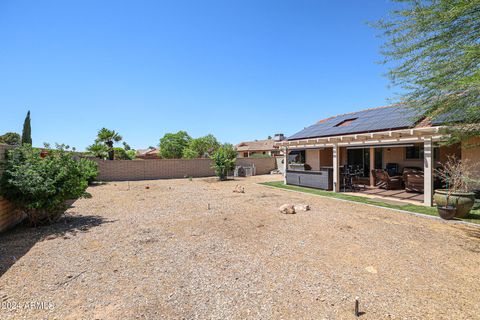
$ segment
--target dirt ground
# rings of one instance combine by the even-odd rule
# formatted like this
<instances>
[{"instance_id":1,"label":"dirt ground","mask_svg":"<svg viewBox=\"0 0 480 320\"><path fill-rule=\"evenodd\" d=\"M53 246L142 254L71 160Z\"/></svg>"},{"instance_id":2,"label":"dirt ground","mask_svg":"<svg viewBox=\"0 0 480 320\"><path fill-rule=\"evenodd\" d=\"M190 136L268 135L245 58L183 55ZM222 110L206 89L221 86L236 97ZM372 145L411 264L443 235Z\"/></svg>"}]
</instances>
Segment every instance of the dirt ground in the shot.
<instances>
[{"instance_id":1,"label":"dirt ground","mask_svg":"<svg viewBox=\"0 0 480 320\"><path fill-rule=\"evenodd\" d=\"M280 178L271 176L259 176L235 181L217 182L213 179L147 181L111 183L90 188L93 198L78 200L68 212L67 218L53 226L34 229L20 227L0 236L0 319L297 319L354 319L354 300L359 296L361 319L480 319L480 229L332 199L269 188L256 183ZM286 203L310 203L312 210L294 215L281 215L277 208ZM245 194L232 192L237 183L245 187Z\"/></svg>"}]
</instances>

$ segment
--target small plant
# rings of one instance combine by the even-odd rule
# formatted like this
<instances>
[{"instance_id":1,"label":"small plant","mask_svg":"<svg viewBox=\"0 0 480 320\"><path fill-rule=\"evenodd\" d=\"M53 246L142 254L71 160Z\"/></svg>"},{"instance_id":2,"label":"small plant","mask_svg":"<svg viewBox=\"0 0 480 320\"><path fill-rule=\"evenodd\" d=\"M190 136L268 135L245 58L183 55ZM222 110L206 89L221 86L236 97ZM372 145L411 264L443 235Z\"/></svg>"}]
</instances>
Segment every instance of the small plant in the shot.
<instances>
[{"instance_id":1,"label":"small plant","mask_svg":"<svg viewBox=\"0 0 480 320\"><path fill-rule=\"evenodd\" d=\"M224 144L210 157L213 161L213 166L212 166L215 170L216 174L219 178L222 181L226 180L229 172L233 171L235 167L236 157L236 152L234 148L231 144Z\"/></svg>"},{"instance_id":2,"label":"small plant","mask_svg":"<svg viewBox=\"0 0 480 320\"><path fill-rule=\"evenodd\" d=\"M442 168L436 170L436 174L445 183L445 190L436 190L434 197L437 204L437 208L440 216L445 219L451 219L454 217L464 217L469 213L475 202L475 195L472 191L480 184L477 177L479 171L478 168L478 163L472 163L467 160L462 161L457 159L454 157L448 157L448 159Z\"/></svg>"},{"instance_id":3,"label":"small plant","mask_svg":"<svg viewBox=\"0 0 480 320\"><path fill-rule=\"evenodd\" d=\"M453 156L449 156L442 168L435 170L438 176L445 184L450 193L461 192L467 192L472 191L475 187L479 186L479 181L477 177L480 168L479 167L478 163L473 163L468 160L460 160Z\"/></svg>"},{"instance_id":4,"label":"small plant","mask_svg":"<svg viewBox=\"0 0 480 320\"><path fill-rule=\"evenodd\" d=\"M54 222L60 218L66 208L65 201L90 196L86 191L88 184L88 180L95 176L94 165L88 163L86 159L82 161L75 161L71 154L64 145L60 145L54 150L41 151L26 144L21 147L11 150L7 155L4 173L0 181L0 194L4 197L17 205L26 215L28 223L35 226Z\"/></svg>"}]
</instances>

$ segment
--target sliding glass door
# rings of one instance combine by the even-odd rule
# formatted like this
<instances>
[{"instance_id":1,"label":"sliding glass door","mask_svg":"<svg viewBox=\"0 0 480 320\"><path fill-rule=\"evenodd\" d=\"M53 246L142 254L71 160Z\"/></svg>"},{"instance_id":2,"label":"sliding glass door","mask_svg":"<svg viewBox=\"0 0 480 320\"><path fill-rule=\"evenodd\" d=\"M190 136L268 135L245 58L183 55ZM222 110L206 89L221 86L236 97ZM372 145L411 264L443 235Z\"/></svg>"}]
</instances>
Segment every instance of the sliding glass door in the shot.
<instances>
[{"instance_id":1,"label":"sliding glass door","mask_svg":"<svg viewBox=\"0 0 480 320\"><path fill-rule=\"evenodd\" d=\"M361 168L363 173L363 177L369 177L371 168L370 167L370 148L357 148L353 149L347 149L347 165ZM383 148L375 148L375 153L374 157L375 169L381 169L383 166Z\"/></svg>"}]
</instances>

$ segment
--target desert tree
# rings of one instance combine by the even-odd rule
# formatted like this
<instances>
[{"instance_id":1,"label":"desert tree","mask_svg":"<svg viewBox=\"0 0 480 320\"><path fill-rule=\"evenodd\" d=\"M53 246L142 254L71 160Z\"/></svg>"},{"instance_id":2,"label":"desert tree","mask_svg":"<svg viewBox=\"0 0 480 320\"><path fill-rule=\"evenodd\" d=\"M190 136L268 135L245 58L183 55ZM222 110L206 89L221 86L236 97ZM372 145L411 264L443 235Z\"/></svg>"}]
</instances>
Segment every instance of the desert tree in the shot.
<instances>
[{"instance_id":1,"label":"desert tree","mask_svg":"<svg viewBox=\"0 0 480 320\"><path fill-rule=\"evenodd\" d=\"M458 142L480 133L480 108L480 0L391 0L398 4L388 17L374 24L383 31L385 42L382 48L382 52L385 58L383 62L390 66L388 75L394 85L402 89L398 101L409 106L426 109L427 115L433 118L438 117L451 126L452 142Z\"/></svg>"}]
</instances>

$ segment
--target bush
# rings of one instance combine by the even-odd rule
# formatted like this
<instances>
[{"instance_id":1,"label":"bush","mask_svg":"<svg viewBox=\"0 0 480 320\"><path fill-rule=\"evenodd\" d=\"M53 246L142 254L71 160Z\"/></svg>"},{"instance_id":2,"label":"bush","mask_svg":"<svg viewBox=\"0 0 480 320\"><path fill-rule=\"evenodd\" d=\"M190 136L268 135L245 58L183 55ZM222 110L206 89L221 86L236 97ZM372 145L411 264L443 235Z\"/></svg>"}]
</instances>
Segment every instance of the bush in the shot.
<instances>
[{"instance_id":1,"label":"bush","mask_svg":"<svg viewBox=\"0 0 480 320\"><path fill-rule=\"evenodd\" d=\"M237 154L234 148L231 144L225 144L219 148L211 157L213 161L213 166L212 166L215 170L216 174L219 178L222 181L226 180L229 172L233 171L235 167L236 159Z\"/></svg>"},{"instance_id":2,"label":"bush","mask_svg":"<svg viewBox=\"0 0 480 320\"><path fill-rule=\"evenodd\" d=\"M86 191L88 184L88 178L93 176L93 165L87 164L87 160L75 161L70 153L60 144L56 150L51 150L45 153L28 145L11 150L7 155L5 170L0 182L0 194L15 204L26 213L28 222L32 225L46 224L58 220L66 208L66 200L90 196ZM84 172L85 167L89 169L89 173Z\"/></svg>"},{"instance_id":3,"label":"bush","mask_svg":"<svg viewBox=\"0 0 480 320\"><path fill-rule=\"evenodd\" d=\"M0 137L0 143L4 143L9 145L18 146L21 144L21 136L17 133L12 132L8 132L1 136Z\"/></svg>"},{"instance_id":4,"label":"bush","mask_svg":"<svg viewBox=\"0 0 480 320\"><path fill-rule=\"evenodd\" d=\"M83 175L88 184L91 185L96 179L98 175L98 165L97 163L87 159L83 158L81 158L78 162L78 164Z\"/></svg>"}]
</instances>

